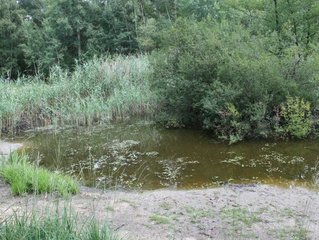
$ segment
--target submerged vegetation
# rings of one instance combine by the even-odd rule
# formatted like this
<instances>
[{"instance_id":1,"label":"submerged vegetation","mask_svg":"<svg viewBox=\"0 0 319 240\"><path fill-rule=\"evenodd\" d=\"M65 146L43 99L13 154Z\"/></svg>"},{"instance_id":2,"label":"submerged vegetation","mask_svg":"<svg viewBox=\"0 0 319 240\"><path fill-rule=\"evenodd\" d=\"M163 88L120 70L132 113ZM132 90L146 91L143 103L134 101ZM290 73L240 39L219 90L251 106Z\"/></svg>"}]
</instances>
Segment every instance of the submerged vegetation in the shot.
<instances>
[{"instance_id":1,"label":"submerged vegetation","mask_svg":"<svg viewBox=\"0 0 319 240\"><path fill-rule=\"evenodd\" d=\"M79 187L75 180L68 176L62 174L54 173L50 172L50 171L40 167L37 167L29 163L27 155L20 155L16 153L13 153L7 163L3 164L0 169L0 175L11 187L12 193L15 195L22 195L26 193L33 193L37 194L46 193L57 193L63 196L67 196L71 194L75 194L79 192Z\"/></svg>"}]
</instances>

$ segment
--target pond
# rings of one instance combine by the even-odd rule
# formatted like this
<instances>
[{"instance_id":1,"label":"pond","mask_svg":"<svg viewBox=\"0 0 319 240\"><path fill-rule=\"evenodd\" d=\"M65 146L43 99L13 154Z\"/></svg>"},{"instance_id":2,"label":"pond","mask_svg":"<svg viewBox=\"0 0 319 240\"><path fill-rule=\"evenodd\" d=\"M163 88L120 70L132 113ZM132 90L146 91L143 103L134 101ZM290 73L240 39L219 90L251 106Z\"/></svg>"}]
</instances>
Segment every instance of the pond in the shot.
<instances>
[{"instance_id":1,"label":"pond","mask_svg":"<svg viewBox=\"0 0 319 240\"><path fill-rule=\"evenodd\" d=\"M62 171L77 177L84 185L105 188L115 187L122 188L155 189L168 187L184 189L217 186L229 183L263 183L287 186L292 184L297 185L312 186L317 178L319 147L319 141L291 141L287 142L247 141L232 145L216 141L200 131L185 129L168 130L145 122L139 122L132 124L123 123L107 126L90 128L48 131L28 133L23 136L26 146L23 150L27 153L41 165L53 170Z\"/></svg>"}]
</instances>

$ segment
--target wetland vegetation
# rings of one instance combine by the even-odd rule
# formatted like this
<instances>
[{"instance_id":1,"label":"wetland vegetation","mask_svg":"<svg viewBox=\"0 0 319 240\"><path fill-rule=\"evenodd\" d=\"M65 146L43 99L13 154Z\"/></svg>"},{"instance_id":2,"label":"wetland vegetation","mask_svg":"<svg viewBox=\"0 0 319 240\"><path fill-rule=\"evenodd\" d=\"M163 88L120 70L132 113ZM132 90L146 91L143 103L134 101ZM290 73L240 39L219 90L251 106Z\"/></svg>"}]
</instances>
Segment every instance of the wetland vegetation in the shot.
<instances>
[{"instance_id":1,"label":"wetland vegetation","mask_svg":"<svg viewBox=\"0 0 319 240\"><path fill-rule=\"evenodd\" d=\"M18 0L0 0L0 139L24 142L24 150L31 161L23 155L13 154L7 163L1 165L0 172L1 179L11 184L13 194L57 192L64 196L79 192L79 187L69 175L79 180L81 184L106 189L157 189L161 188L186 189L228 185L233 183L252 184L260 183L281 185L315 187L318 183L319 84L319 2L315 0L152 0ZM31 229L24 238L59 236L54 231L66 222L73 222L73 218L58 216L34 222L32 219L16 218L6 223L0 222L0 237L11 239ZM234 224L235 232L240 228L254 228L264 218L255 213L250 219L245 208L224 208L216 213L222 217L217 221L228 223L232 220L241 218L242 224ZM60 233L75 239L113 239L101 230L93 224L91 229L78 235L72 225ZM214 218L210 209L193 206L183 207L183 214L190 216L190 222L196 225L204 218ZM167 215L158 211L143 217L158 225L170 225L179 219L178 214ZM287 234L283 228L283 236L307 238L304 228L300 227L300 232ZM202 226L207 237L218 236ZM5 235L16 226L15 235ZM58 225L47 225L51 220ZM317 222L315 214L311 223ZM164 203L164 210L171 210Z\"/></svg>"},{"instance_id":2,"label":"wetland vegetation","mask_svg":"<svg viewBox=\"0 0 319 240\"><path fill-rule=\"evenodd\" d=\"M24 152L37 163L50 169L65 172L79 179L85 185L98 187L104 189L156 189L168 187L175 189L185 189L224 185L230 183L268 183L284 186L297 185L301 186L314 187L318 180L318 140L302 140L269 142L271 141L246 141L231 145L227 143L214 141L209 134L204 134L201 130L179 129L166 129L148 121L134 120L130 123L126 121L106 126L85 127L73 129L56 129L45 131L35 131L26 133L16 140L25 142Z\"/></svg>"}]
</instances>

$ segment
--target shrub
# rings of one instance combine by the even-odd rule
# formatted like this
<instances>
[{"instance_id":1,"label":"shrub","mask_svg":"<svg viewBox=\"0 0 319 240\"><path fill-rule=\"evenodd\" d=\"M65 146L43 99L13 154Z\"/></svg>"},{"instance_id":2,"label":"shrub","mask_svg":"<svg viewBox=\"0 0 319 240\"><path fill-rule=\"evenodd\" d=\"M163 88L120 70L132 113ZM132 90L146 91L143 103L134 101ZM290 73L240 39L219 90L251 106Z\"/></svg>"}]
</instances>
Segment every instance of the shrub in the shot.
<instances>
[{"instance_id":1,"label":"shrub","mask_svg":"<svg viewBox=\"0 0 319 240\"><path fill-rule=\"evenodd\" d=\"M309 103L317 104L318 94L318 75L316 70L319 66L314 52L311 56L301 55L299 49L285 49L281 55L276 55L267 48L270 36L266 38L252 36L251 32L239 26L213 22L209 19L199 22L188 19L178 19L172 27L162 32L163 39L161 43L161 49L154 53L152 60L153 72L152 83L158 94L161 107L163 111L157 119L169 127L199 127L210 131L219 138L226 139L232 143L246 138L271 137L275 136L304 137L311 131L312 123L308 120L312 117ZM281 105L285 112L285 121L276 121L276 109ZM294 96L305 100L297 102L286 102L286 96ZM281 127L285 128L285 131L278 131ZM309 67L312 71L306 71Z\"/></svg>"},{"instance_id":2,"label":"shrub","mask_svg":"<svg viewBox=\"0 0 319 240\"><path fill-rule=\"evenodd\" d=\"M293 98L294 97L287 97L287 101L283 104L282 103L281 109L284 120L283 128L285 132L289 134L293 137L299 138L303 138L307 136L310 132L312 127L312 122L310 108L310 102L304 101L304 100L297 97Z\"/></svg>"}]
</instances>

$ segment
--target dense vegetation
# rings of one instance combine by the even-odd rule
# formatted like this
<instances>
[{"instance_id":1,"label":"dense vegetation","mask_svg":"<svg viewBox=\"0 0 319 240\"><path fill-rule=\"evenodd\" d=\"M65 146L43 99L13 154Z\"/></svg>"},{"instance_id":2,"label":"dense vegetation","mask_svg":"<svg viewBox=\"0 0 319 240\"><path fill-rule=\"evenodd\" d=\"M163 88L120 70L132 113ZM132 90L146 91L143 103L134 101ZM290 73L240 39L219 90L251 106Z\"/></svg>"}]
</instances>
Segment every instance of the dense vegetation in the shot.
<instances>
[{"instance_id":1,"label":"dense vegetation","mask_svg":"<svg viewBox=\"0 0 319 240\"><path fill-rule=\"evenodd\" d=\"M145 80L150 74L150 69L147 57L143 56L137 57L124 57L96 59L89 61L82 65L77 65L74 72L63 70L58 67L52 69L46 83L36 77L28 78L21 78L13 83L0 83L0 90L2 94L0 96L0 125L2 132L14 134L18 130L50 125L58 125L62 126L66 125L83 126L92 125L98 123L105 123L120 118L124 119L130 116L135 115L142 116L147 114L151 114L154 104L154 98L151 94L149 83Z\"/></svg>"},{"instance_id":2,"label":"dense vegetation","mask_svg":"<svg viewBox=\"0 0 319 240\"><path fill-rule=\"evenodd\" d=\"M76 123L87 124L104 121L120 114L113 114L117 109L126 115L150 113L155 107L162 109L156 118L169 127L198 127L211 131L215 136L235 142L245 138L260 137L289 137L300 138L317 135L318 125L319 61L319 2L315 0L234 0L109 0L73 1L67 0L2 0L0 7L1 16L0 27L1 36L0 43L0 74L5 82L14 80L18 83L2 83L0 109L3 130L13 129L51 123ZM141 54L145 54L127 58L115 55ZM119 101L111 101L112 97L120 93ZM112 56L102 61L104 55Z\"/></svg>"}]
</instances>

